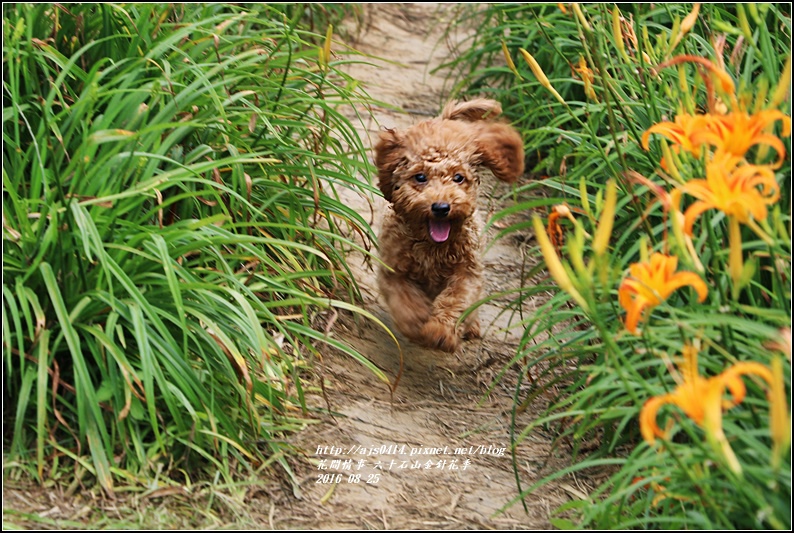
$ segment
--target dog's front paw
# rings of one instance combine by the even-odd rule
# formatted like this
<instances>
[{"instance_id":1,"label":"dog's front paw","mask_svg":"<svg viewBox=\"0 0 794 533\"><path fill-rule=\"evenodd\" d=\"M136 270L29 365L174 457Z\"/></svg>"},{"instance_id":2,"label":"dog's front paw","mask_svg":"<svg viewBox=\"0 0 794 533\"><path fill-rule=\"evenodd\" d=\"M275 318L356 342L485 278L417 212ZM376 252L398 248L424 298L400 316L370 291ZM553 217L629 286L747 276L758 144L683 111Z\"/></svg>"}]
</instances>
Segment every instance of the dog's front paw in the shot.
<instances>
[{"instance_id":1,"label":"dog's front paw","mask_svg":"<svg viewBox=\"0 0 794 533\"><path fill-rule=\"evenodd\" d=\"M471 318L464 322L463 334L463 338L466 340L478 339L482 337L480 327L479 320L475 318Z\"/></svg>"},{"instance_id":2,"label":"dog's front paw","mask_svg":"<svg viewBox=\"0 0 794 533\"><path fill-rule=\"evenodd\" d=\"M448 325L434 319L430 319L424 326L421 331L422 340L425 345L432 348L436 348L446 352L454 352L458 347L460 341L453 326Z\"/></svg>"}]
</instances>

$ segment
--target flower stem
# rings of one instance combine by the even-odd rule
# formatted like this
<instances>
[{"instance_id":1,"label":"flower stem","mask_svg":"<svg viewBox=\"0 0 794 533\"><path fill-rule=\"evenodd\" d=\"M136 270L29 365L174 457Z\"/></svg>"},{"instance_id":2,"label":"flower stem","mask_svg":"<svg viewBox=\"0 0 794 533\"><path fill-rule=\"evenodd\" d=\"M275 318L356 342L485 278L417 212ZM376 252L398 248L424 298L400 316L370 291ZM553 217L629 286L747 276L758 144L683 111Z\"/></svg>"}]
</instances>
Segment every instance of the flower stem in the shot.
<instances>
[{"instance_id":1,"label":"flower stem","mask_svg":"<svg viewBox=\"0 0 794 533\"><path fill-rule=\"evenodd\" d=\"M729 218L729 270L733 285L733 296L734 300L738 299L740 288L740 280L743 269L742 242L741 237L740 223L738 219L733 216Z\"/></svg>"}]
</instances>

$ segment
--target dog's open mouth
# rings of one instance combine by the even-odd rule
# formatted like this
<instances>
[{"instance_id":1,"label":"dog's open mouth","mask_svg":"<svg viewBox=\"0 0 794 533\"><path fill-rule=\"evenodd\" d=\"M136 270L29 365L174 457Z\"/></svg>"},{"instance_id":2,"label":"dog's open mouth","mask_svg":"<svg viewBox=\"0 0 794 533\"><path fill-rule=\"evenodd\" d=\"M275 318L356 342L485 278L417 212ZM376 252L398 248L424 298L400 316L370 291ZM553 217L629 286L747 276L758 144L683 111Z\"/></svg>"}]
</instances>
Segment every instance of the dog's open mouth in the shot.
<instances>
[{"instance_id":1,"label":"dog's open mouth","mask_svg":"<svg viewBox=\"0 0 794 533\"><path fill-rule=\"evenodd\" d=\"M440 243L445 242L448 238L450 233L451 225L449 220L429 220L429 233L434 242Z\"/></svg>"}]
</instances>

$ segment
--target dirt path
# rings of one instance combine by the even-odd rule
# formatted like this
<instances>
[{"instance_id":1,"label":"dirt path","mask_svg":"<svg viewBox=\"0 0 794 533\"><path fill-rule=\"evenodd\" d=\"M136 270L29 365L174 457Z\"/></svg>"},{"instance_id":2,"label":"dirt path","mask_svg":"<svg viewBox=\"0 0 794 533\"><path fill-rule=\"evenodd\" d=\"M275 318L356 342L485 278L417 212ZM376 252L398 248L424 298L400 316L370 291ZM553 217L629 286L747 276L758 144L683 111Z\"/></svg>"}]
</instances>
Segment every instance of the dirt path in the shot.
<instances>
[{"instance_id":1,"label":"dirt path","mask_svg":"<svg viewBox=\"0 0 794 533\"><path fill-rule=\"evenodd\" d=\"M325 356L323 367L331 409L338 413L296 436L293 443L305 449L317 466L301 470L301 497L284 494L266 510L268 525L273 528L472 529L549 529L549 511L568 500L577 487L564 484L545 487L527 499L527 513L519 502L497 516L496 512L517 495L515 476L509 449L509 425L515 376L509 376L485 397L492 380L515 354L519 332L502 330L511 320L497 302L480 310L485 340L466 343L454 356L420 348L400 338L406 366L392 404L387 387L356 362L339 353ZM370 143L380 127L404 127L436 114L445 100L443 75L429 74L450 53L448 45L438 43L454 5L414 4L365 4L364 25L353 48L398 63L380 63L376 66L351 65L349 71L375 99L396 106L405 112L375 109L375 119L362 134ZM397 375L399 355L392 338L376 326L361 320L356 323L339 323L334 333L359 350L390 376ZM505 239L490 248L485 257L485 293L493 293L518 285L520 272L535 262L524 258L522 244ZM550 441L534 434L520 445L517 462L524 487L553 471L558 462L550 451ZM390 319L378 300L374 271L359 263L355 269L365 298L364 306L390 326ZM481 212L483 218L500 207L485 197L506 190L503 185L486 184L482 187ZM375 227L386 204L382 199L375 199ZM350 197L366 213L371 209L365 200ZM520 428L534 415L525 411ZM533 313L532 302L527 303L522 312ZM325 401L316 397L315 403L321 407Z\"/></svg>"}]
</instances>

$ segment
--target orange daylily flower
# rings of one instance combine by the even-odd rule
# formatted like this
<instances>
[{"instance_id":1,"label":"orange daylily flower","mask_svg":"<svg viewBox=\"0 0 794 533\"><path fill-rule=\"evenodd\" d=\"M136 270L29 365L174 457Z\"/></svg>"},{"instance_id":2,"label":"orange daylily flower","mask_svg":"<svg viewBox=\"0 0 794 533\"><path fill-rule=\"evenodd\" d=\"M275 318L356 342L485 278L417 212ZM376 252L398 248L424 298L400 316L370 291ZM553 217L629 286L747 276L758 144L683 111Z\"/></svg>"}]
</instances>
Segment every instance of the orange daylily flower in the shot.
<instances>
[{"instance_id":1,"label":"orange daylily flower","mask_svg":"<svg viewBox=\"0 0 794 533\"><path fill-rule=\"evenodd\" d=\"M767 166L744 164L741 158L726 152L717 152L706 165L706 179L695 179L688 181L681 190L699 199L685 211L684 229L686 233L691 235L694 221L699 215L710 209L718 209L742 223L749 224L751 214L754 220L761 220L767 217L767 206L776 202L779 198L779 189L773 170Z\"/></svg>"},{"instance_id":2,"label":"orange daylily flower","mask_svg":"<svg viewBox=\"0 0 794 533\"><path fill-rule=\"evenodd\" d=\"M693 287L697 293L699 302L703 302L707 296L708 290L706 284L699 276L692 272L675 272L678 261L677 256L669 256L659 253L654 253L648 262L631 264L629 268L630 276L622 281L618 293L620 305L627 311L625 323L627 329L631 332L636 334L637 325L644 311L658 305L665 300L676 290L687 285Z\"/></svg>"},{"instance_id":3,"label":"orange daylily flower","mask_svg":"<svg viewBox=\"0 0 794 533\"><path fill-rule=\"evenodd\" d=\"M749 149L756 145L769 145L778 153L778 160L773 164L774 169L782 165L786 152L784 145L778 137L768 132L773 124L780 120L782 124L781 136L786 137L791 135L791 119L778 110L763 110L753 114L741 111L724 114L715 114L693 115L683 113L676 116L673 122L666 121L655 124L643 133L641 144L644 149L649 149L649 136L654 133L659 133L696 157L700 157L701 147L705 145L712 146L718 151L722 151L738 157L744 157Z\"/></svg>"},{"instance_id":4,"label":"orange daylily flower","mask_svg":"<svg viewBox=\"0 0 794 533\"><path fill-rule=\"evenodd\" d=\"M776 202L779 198L779 187L776 181L774 172L771 167L746 164L742 158L726 152L717 151L706 164L706 179L692 179L679 189L698 199L685 212L683 218L683 232L690 237L695 219L708 209L719 209L729 216L729 271L735 287L739 287L743 268L742 245L740 224L747 224L763 239L769 239L755 222L765 219L768 213L767 206Z\"/></svg>"},{"instance_id":5,"label":"orange daylily flower","mask_svg":"<svg viewBox=\"0 0 794 533\"><path fill-rule=\"evenodd\" d=\"M641 140L641 145L645 150L649 150L649 138L652 133L658 133L666 137L680 147L697 157L700 157L700 150L703 142L698 139L696 134L707 127L708 121L705 115L693 115L686 113L681 113L676 116L673 122L666 121L655 124L643 133Z\"/></svg>"},{"instance_id":6,"label":"orange daylily flower","mask_svg":"<svg viewBox=\"0 0 794 533\"><path fill-rule=\"evenodd\" d=\"M782 141L776 136L769 132L776 121L781 121L782 126L781 137L788 137L791 133L791 119L779 110L768 109L752 114L742 111L735 111L722 115L704 115L706 122L706 127L693 132L692 142L696 144L707 144L714 147L718 151L723 151L739 157L744 157L751 147L757 145L769 145L778 153L778 159L772 167L777 168L781 166L786 155L786 151Z\"/></svg>"},{"instance_id":7,"label":"orange daylily flower","mask_svg":"<svg viewBox=\"0 0 794 533\"><path fill-rule=\"evenodd\" d=\"M722 412L735 406L742 402L746 394L746 389L741 377L745 375L756 375L763 378L769 384L773 384L773 375L769 368L762 364L753 362L742 362L735 364L719 375L707 379L698 374L697 359L698 351L696 347L689 345L683 348L683 360L679 367L680 374L679 383L674 392L653 397L645 403L640 413L640 430L644 439L652 445L657 437L667 437L656 422L659 409L666 404L676 405L690 418L704 429L708 437L718 444L732 469L738 473L741 468L727 441L722 429ZM727 388L732 397L732 401L723 401L723 394Z\"/></svg>"},{"instance_id":8,"label":"orange daylily flower","mask_svg":"<svg viewBox=\"0 0 794 533\"><path fill-rule=\"evenodd\" d=\"M680 114L676 117L674 122L662 122L654 125L643 134L641 143L644 148L648 150L648 137L653 133L659 133L699 158L700 148L704 145L712 146L718 151L724 151L743 158L749 149L756 145L771 146L778 154L778 159L774 164L775 168L781 166L786 154L785 147L778 137L771 134L772 127L779 120L782 125L781 137L788 137L791 133L791 119L780 111L772 108L758 111L752 114L748 113L736 95L735 84L725 70L723 65L719 66L704 58L681 54L657 66L657 70L685 62L693 62L711 72L719 83L719 87L729 98L731 111L720 110L719 101L714 93L711 83L706 79L709 92L709 113L700 115Z\"/></svg>"}]
</instances>

